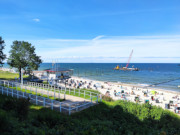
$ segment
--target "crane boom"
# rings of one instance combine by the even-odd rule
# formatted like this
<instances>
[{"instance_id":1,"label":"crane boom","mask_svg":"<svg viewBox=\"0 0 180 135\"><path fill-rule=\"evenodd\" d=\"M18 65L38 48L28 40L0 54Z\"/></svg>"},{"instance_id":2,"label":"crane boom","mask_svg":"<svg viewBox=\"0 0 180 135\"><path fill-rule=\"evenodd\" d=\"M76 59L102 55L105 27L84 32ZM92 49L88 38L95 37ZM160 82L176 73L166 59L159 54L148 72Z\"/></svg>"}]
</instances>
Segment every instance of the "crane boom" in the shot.
<instances>
[{"instance_id":1,"label":"crane boom","mask_svg":"<svg viewBox=\"0 0 180 135\"><path fill-rule=\"evenodd\" d=\"M133 49L129 57L128 62L126 66L127 69L128 67L129 63L131 59L133 53Z\"/></svg>"}]
</instances>

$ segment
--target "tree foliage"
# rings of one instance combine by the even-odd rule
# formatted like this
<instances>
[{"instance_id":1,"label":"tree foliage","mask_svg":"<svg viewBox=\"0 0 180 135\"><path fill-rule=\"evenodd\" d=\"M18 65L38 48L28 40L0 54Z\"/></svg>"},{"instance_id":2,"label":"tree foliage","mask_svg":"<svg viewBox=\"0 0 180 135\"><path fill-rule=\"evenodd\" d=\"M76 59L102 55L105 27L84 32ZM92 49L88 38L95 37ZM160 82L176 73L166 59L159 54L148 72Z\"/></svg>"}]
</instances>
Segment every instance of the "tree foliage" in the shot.
<instances>
[{"instance_id":1,"label":"tree foliage","mask_svg":"<svg viewBox=\"0 0 180 135\"><path fill-rule=\"evenodd\" d=\"M21 69L24 69L26 73L30 73L30 71L35 70L37 70L42 62L42 59L41 61L40 56L37 56L35 52L35 47L31 45L32 44L27 42L21 41L14 41L12 47L11 45L10 55L8 59L8 63L10 66L18 69L20 77L21 77Z\"/></svg>"},{"instance_id":2,"label":"tree foliage","mask_svg":"<svg viewBox=\"0 0 180 135\"><path fill-rule=\"evenodd\" d=\"M0 38L0 65L1 67L3 63L4 65L3 61L6 57L6 56L3 52L4 46L5 48L4 42L5 44L4 39L3 41L1 36Z\"/></svg>"}]
</instances>

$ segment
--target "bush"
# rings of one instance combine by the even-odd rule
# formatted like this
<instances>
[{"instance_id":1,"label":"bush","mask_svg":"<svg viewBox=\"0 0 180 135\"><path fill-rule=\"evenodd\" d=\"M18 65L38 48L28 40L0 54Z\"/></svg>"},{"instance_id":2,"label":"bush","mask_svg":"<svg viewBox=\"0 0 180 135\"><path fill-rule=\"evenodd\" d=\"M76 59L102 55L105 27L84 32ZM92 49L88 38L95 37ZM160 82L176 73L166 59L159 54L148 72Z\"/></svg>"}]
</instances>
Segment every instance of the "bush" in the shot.
<instances>
[{"instance_id":1,"label":"bush","mask_svg":"<svg viewBox=\"0 0 180 135\"><path fill-rule=\"evenodd\" d=\"M10 123L9 122L7 114L2 110L0 110L0 133L4 131L7 131Z\"/></svg>"},{"instance_id":2,"label":"bush","mask_svg":"<svg viewBox=\"0 0 180 135\"><path fill-rule=\"evenodd\" d=\"M103 95L102 98L104 101L109 101L110 102L114 101L111 97Z\"/></svg>"},{"instance_id":3,"label":"bush","mask_svg":"<svg viewBox=\"0 0 180 135\"><path fill-rule=\"evenodd\" d=\"M58 115L54 115L51 111L46 111L48 112L43 111L43 113L39 113L37 114L35 119L38 120L34 122L37 122L33 124L43 123L47 125L47 126L51 128L55 126L53 125L56 125L59 121L59 117L56 116ZM38 126L37 124L36 126Z\"/></svg>"},{"instance_id":4,"label":"bush","mask_svg":"<svg viewBox=\"0 0 180 135\"><path fill-rule=\"evenodd\" d=\"M7 98L6 96L4 103L3 102L3 107L1 107L5 110L9 111L15 109L17 105L16 102L17 104L17 99L9 97Z\"/></svg>"},{"instance_id":5,"label":"bush","mask_svg":"<svg viewBox=\"0 0 180 135\"><path fill-rule=\"evenodd\" d=\"M17 100L17 106L16 107L17 115L21 121L22 120L23 120L27 118L29 110L29 106L30 104L29 99L19 98L21 99Z\"/></svg>"}]
</instances>

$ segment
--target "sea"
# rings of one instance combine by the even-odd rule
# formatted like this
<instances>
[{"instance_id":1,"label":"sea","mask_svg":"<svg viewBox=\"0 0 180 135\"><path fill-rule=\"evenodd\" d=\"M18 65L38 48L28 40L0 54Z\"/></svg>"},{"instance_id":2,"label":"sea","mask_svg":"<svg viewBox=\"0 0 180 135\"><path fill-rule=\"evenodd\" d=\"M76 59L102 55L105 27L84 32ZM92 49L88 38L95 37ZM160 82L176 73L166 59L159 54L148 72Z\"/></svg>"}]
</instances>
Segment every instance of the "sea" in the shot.
<instances>
[{"instance_id":1,"label":"sea","mask_svg":"<svg viewBox=\"0 0 180 135\"><path fill-rule=\"evenodd\" d=\"M114 68L118 65L121 67L125 67L127 63L74 63L58 63L54 64L50 63L42 63L40 66L39 70L42 70L52 68L58 68L73 69L73 76L81 77L84 78L92 80L103 81L116 82L121 83L132 84L130 85L148 86L154 88L158 88L167 90L176 91L180 92L180 88L178 88L178 85L180 85L180 67L179 63L130 63L128 67L130 67L134 66L135 68L139 68L139 71L121 71L113 70L113 67ZM4 67L8 67L8 65L4 63Z\"/></svg>"}]
</instances>

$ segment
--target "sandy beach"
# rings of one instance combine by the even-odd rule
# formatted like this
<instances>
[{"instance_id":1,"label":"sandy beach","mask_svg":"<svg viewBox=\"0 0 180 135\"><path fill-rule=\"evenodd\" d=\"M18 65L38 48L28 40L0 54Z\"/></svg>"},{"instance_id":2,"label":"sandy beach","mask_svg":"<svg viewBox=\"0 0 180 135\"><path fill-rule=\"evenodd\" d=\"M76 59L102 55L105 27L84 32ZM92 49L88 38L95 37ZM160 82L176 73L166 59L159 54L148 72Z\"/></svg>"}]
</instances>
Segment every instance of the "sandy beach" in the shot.
<instances>
[{"instance_id":1,"label":"sandy beach","mask_svg":"<svg viewBox=\"0 0 180 135\"><path fill-rule=\"evenodd\" d=\"M176 105L180 106L180 92L173 91L154 88L148 88L136 85L125 84L123 83L106 82L93 80L81 78L74 76L72 76L69 80L68 82L71 83L71 81L70 80L72 80L77 83L80 83L80 88L85 88L94 89L100 92L101 94L105 95L109 94L108 95L115 100L125 100L133 102L137 102L135 101L135 97L138 97L139 101L139 103L145 103L145 101L149 101L150 104L154 105L159 106L165 109L167 104L171 103L169 111L170 110L174 112L174 110ZM73 87L72 84L71 87ZM152 99L153 96L153 101Z\"/></svg>"}]
</instances>

